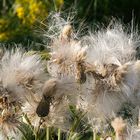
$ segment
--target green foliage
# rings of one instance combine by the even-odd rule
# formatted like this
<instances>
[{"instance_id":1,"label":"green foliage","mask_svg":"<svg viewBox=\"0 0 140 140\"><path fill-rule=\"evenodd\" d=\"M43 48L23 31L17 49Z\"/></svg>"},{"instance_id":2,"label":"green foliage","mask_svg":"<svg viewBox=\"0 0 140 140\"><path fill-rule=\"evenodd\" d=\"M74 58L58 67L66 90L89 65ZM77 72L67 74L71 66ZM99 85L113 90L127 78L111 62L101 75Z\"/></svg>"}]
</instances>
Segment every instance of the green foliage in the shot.
<instances>
[{"instance_id":1,"label":"green foliage","mask_svg":"<svg viewBox=\"0 0 140 140\"><path fill-rule=\"evenodd\" d=\"M37 28L37 25L39 29L39 23L47 17L50 11L54 10L54 6L56 10L59 10L61 7L63 3L63 0L45 1L47 0L11 0L13 1L7 0L2 0L0 3L0 8L2 9L0 12L0 42L7 42L24 43L26 46L28 43L37 42L41 43L41 41L36 35L34 32L36 26Z\"/></svg>"},{"instance_id":2,"label":"green foliage","mask_svg":"<svg viewBox=\"0 0 140 140\"><path fill-rule=\"evenodd\" d=\"M93 24L95 21L95 23L99 22L108 23L112 17L120 18L126 23L131 21L133 17L134 18L135 18L138 23L140 20L140 8L139 10L140 5L140 1L138 0L132 0L134 1L128 0L86 0L88 1L82 0L65 0L64 5L66 8L66 9L72 5L72 4L75 5L75 9L78 10L78 17L87 21Z\"/></svg>"},{"instance_id":3,"label":"green foliage","mask_svg":"<svg viewBox=\"0 0 140 140\"><path fill-rule=\"evenodd\" d=\"M89 124L88 126L85 116L85 112L84 114L81 110L77 110L75 106L71 105L70 104L69 109L71 113L71 121L70 119L71 124L72 124L69 132L67 136L67 140L75 139L78 140L88 140L92 139L93 135L92 129L91 131Z\"/></svg>"},{"instance_id":4,"label":"green foliage","mask_svg":"<svg viewBox=\"0 0 140 140\"><path fill-rule=\"evenodd\" d=\"M43 42L42 38L38 36L35 32L36 28L38 30L44 28L40 23L43 19L44 21L48 15L51 11L62 11L70 8L71 7L75 7L77 14L78 19L83 20L90 23L95 25L95 24L99 22L103 22L104 24L109 23L110 19L110 18L114 17L121 18L125 23L131 21L132 17L135 18L136 22L140 22L140 1L138 0L132 0L134 1L126 0L87 0L89 1L81 0L1 0L0 3L0 9L1 7L0 16L0 43L7 42L9 43L12 42L23 44L23 46L28 46L28 44L32 44L33 48L37 49L44 48L43 46Z\"/></svg>"},{"instance_id":5,"label":"green foliage","mask_svg":"<svg viewBox=\"0 0 140 140\"><path fill-rule=\"evenodd\" d=\"M59 129L59 128L48 127L43 126L43 128L40 124L36 129L36 127L32 125L30 120L26 114L23 114L23 118L22 118L20 126L18 128L22 134L22 140L63 140L61 139L68 140L92 140L93 138L93 133L89 126L86 122L85 118L85 114L81 111L76 109L75 106L70 105L69 110L71 114L71 127L69 131L70 132L65 132ZM100 136L97 136L97 140L98 138Z\"/></svg>"}]
</instances>

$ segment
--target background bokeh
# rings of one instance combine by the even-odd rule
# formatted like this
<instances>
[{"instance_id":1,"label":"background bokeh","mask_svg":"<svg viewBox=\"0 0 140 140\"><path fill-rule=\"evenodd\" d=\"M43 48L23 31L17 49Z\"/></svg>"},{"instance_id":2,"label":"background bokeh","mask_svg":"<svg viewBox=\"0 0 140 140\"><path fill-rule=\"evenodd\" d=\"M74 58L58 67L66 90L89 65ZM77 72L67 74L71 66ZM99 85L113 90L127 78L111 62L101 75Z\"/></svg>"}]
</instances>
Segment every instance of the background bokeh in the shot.
<instances>
[{"instance_id":1,"label":"background bokeh","mask_svg":"<svg viewBox=\"0 0 140 140\"><path fill-rule=\"evenodd\" d=\"M75 9L76 13L76 18L79 20L83 21L89 25L103 24L106 25L109 23L112 18L116 18L121 20L124 24L130 23L134 18L135 23L139 25L140 17L140 0L0 0L0 40L1 46L13 46L13 44L24 46L25 46L26 49L31 49L29 48L41 50L44 49L44 43L42 37L41 38L39 34L41 34L41 30L45 30L47 26L47 22L45 22L46 25L44 26L42 21L45 21L47 17L52 11L59 12L59 11L64 12L71 8Z\"/></svg>"}]
</instances>

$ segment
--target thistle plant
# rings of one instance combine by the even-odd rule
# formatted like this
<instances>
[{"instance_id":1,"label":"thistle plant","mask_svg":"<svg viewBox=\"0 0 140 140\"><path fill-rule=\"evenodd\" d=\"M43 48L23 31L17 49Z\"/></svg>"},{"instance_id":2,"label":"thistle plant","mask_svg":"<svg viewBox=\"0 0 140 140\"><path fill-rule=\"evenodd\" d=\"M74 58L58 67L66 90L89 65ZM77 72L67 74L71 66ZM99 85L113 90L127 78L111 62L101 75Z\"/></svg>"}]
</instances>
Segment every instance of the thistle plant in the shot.
<instances>
[{"instance_id":1,"label":"thistle plant","mask_svg":"<svg viewBox=\"0 0 140 140\"><path fill-rule=\"evenodd\" d=\"M139 89L140 61L136 59L136 49L139 44L139 37L136 32L129 32L119 23L113 23L108 28L100 30L96 32L92 32L80 38L72 25L71 21L63 19L59 14L52 16L53 23L46 34L51 40L48 44L49 52L50 57L48 61L44 60L36 53L28 53L18 49L9 51L5 50L1 56L0 65L0 111L1 135L2 139L12 138L19 139L31 139L35 140L46 139L62 139L64 133L64 139L72 140L73 139L84 139L83 133L90 133L93 139L98 139L99 135L107 139L114 137L108 133L109 129L113 134L113 127L116 134L116 138L119 140L128 140L139 136L139 134L133 135L133 129L139 130L133 121L130 123L120 118L119 113L123 105L129 103L135 108L139 107ZM50 137L52 132L54 132L54 138ZM52 32L56 32L53 37ZM132 113L132 116L137 114ZM57 133L56 128L58 128Z\"/></svg>"}]
</instances>

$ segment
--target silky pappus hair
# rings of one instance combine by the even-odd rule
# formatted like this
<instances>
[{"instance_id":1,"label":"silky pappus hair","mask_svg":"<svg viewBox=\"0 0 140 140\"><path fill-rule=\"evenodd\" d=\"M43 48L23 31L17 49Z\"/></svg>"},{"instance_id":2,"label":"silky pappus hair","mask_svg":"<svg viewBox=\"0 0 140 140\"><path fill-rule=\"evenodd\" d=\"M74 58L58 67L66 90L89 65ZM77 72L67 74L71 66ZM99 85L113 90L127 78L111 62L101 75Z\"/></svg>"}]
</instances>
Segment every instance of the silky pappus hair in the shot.
<instances>
[{"instance_id":1,"label":"silky pappus hair","mask_svg":"<svg viewBox=\"0 0 140 140\"><path fill-rule=\"evenodd\" d=\"M78 106L78 102L86 104L85 108L79 105L86 113L85 115L92 121L93 118L105 119L111 117L112 117L112 112L114 113L118 112L124 102L129 101L136 101L136 100L133 96L136 92L139 98L139 69L140 64L135 57L136 53L135 49L139 40L139 39L135 33L129 33L125 32L120 24L116 24L104 30L100 30L97 32L93 32L86 36L80 38L75 30L71 21L61 18L60 15L54 15L52 25L49 26L49 32L45 35L51 39L51 43L49 47L51 56L50 60L48 62L48 72L49 77L45 75L43 63L38 55L25 53L20 50L12 51L6 51L2 56L0 62L0 74L1 86L0 103L2 111L1 112L1 124L13 124L14 128L20 125L17 118L23 113L27 113L31 118L31 122L36 122L43 118L46 124L65 126L70 123L63 124L70 115L67 110L69 105L73 104ZM82 102L78 100L82 97ZM139 101L137 98L137 106ZM14 111L15 107L17 112Z\"/></svg>"},{"instance_id":2,"label":"silky pappus hair","mask_svg":"<svg viewBox=\"0 0 140 140\"><path fill-rule=\"evenodd\" d=\"M120 23L113 23L113 25L103 30L99 30L98 32L92 33L88 36L83 37L83 44L87 46L86 53L86 58L84 61L85 71L83 72L87 75L86 89L89 89L88 94L89 98L94 99L87 101L86 98L86 94L83 93L83 100L84 98L89 106L94 107L90 110L96 113L101 117L103 113L104 118L111 116L112 112L117 113L121 107L123 103L131 101L136 103L134 104L137 105L138 101L137 102L134 94L137 93L137 97L139 94L136 89L140 86L136 85L139 83L138 76L139 78L139 61L136 60L136 49L139 43L139 37L136 31L127 32ZM88 111L88 106L87 109Z\"/></svg>"},{"instance_id":3,"label":"silky pappus hair","mask_svg":"<svg viewBox=\"0 0 140 140\"><path fill-rule=\"evenodd\" d=\"M46 80L46 76L47 77L45 73L43 63L38 54L30 55L21 49L16 49L14 50L5 50L2 57L0 61L0 115L1 113L0 121L2 130L1 134L3 134L5 138L6 134L7 136L15 134L15 135L19 132L17 128L18 128L20 124L20 120L19 119L25 111L21 108L25 105L26 102L30 102L31 99L39 99L38 103L41 99L41 94L42 88L44 81L44 76Z\"/></svg>"},{"instance_id":4,"label":"silky pappus hair","mask_svg":"<svg viewBox=\"0 0 140 140\"><path fill-rule=\"evenodd\" d=\"M126 95L121 91L125 88L122 85L125 76L124 76L127 71L127 63L131 62L135 60L136 51L135 50L139 42L139 38L136 33L132 31L131 33L125 31L122 25L118 23L113 24L113 25L104 30L100 30L97 32L91 34L79 39L79 41L73 39L72 34L73 36L72 26L68 24L63 27L60 31L60 35L52 39L52 44L50 48L51 54L50 62L48 60L48 71L50 75L59 79L63 77L70 77L68 78L74 77L75 81L81 83L85 83L87 79L87 74L89 78L92 77L94 82L93 87L93 98L97 96L100 99L108 93L112 94L110 100L113 98L113 93L116 97L118 92L118 98L114 97L115 100L120 99L122 93L123 102ZM126 97L126 101L130 97ZM102 91L100 87L104 88ZM106 103L107 105L107 98Z\"/></svg>"}]
</instances>

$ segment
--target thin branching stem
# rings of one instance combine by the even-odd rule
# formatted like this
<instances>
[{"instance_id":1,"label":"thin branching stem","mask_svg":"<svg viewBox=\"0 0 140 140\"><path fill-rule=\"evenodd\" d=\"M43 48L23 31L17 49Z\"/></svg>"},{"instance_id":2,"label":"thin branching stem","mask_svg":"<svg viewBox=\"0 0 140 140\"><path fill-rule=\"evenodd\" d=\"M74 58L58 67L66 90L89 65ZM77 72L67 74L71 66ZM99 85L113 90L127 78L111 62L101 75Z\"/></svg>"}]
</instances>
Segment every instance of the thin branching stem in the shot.
<instances>
[{"instance_id":1,"label":"thin branching stem","mask_svg":"<svg viewBox=\"0 0 140 140\"><path fill-rule=\"evenodd\" d=\"M58 140L61 140L61 131L59 127L58 132Z\"/></svg>"},{"instance_id":2,"label":"thin branching stem","mask_svg":"<svg viewBox=\"0 0 140 140\"><path fill-rule=\"evenodd\" d=\"M93 130L93 140L96 140L96 130Z\"/></svg>"},{"instance_id":3,"label":"thin branching stem","mask_svg":"<svg viewBox=\"0 0 140 140\"><path fill-rule=\"evenodd\" d=\"M49 140L49 127L46 127L46 140Z\"/></svg>"}]
</instances>

